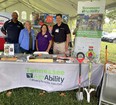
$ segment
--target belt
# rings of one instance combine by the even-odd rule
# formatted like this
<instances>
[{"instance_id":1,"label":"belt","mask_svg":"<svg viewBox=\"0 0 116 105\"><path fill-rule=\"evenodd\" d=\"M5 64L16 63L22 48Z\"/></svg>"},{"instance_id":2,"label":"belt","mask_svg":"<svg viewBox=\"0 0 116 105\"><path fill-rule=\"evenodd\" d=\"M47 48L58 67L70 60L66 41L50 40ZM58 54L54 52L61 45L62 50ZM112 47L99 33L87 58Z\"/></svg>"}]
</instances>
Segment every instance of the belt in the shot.
<instances>
[{"instance_id":1,"label":"belt","mask_svg":"<svg viewBox=\"0 0 116 105\"><path fill-rule=\"evenodd\" d=\"M61 43L65 43L65 41L63 42L56 42L54 43L60 44Z\"/></svg>"}]
</instances>

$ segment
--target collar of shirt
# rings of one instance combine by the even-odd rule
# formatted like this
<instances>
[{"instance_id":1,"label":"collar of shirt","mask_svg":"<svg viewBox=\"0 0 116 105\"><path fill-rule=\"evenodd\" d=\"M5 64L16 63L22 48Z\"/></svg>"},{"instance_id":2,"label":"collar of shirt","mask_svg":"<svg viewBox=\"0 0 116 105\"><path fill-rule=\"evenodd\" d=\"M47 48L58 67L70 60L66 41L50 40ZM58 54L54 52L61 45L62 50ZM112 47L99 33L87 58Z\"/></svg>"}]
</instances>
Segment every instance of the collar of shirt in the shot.
<instances>
[{"instance_id":1,"label":"collar of shirt","mask_svg":"<svg viewBox=\"0 0 116 105\"><path fill-rule=\"evenodd\" d=\"M19 23L18 19L16 23L13 22L13 19L11 19L11 22L15 24L18 24Z\"/></svg>"},{"instance_id":2,"label":"collar of shirt","mask_svg":"<svg viewBox=\"0 0 116 105\"><path fill-rule=\"evenodd\" d=\"M43 35L41 31L41 34L42 36L47 35L50 33L48 32L47 32Z\"/></svg>"},{"instance_id":3,"label":"collar of shirt","mask_svg":"<svg viewBox=\"0 0 116 105\"><path fill-rule=\"evenodd\" d=\"M57 23L57 27L60 27L61 27L63 23L63 21L60 26L58 26L58 25Z\"/></svg>"},{"instance_id":4,"label":"collar of shirt","mask_svg":"<svg viewBox=\"0 0 116 105\"><path fill-rule=\"evenodd\" d=\"M30 31L32 36L35 36L34 30L32 28L31 31ZM26 28L23 29L24 31L25 32L28 34L29 34L28 30Z\"/></svg>"},{"instance_id":5,"label":"collar of shirt","mask_svg":"<svg viewBox=\"0 0 116 105\"><path fill-rule=\"evenodd\" d=\"M27 28L24 28L24 30L28 32ZM33 33L33 30L31 28L30 32Z\"/></svg>"}]
</instances>

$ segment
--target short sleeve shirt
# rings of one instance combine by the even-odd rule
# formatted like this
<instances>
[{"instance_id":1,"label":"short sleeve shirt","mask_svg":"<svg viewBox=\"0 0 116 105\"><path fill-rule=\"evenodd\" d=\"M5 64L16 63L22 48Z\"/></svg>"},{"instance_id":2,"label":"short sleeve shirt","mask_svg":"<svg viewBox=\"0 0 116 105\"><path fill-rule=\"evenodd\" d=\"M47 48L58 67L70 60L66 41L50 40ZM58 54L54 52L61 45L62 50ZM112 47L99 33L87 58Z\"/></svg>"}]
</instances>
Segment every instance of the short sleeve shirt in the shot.
<instances>
[{"instance_id":1,"label":"short sleeve shirt","mask_svg":"<svg viewBox=\"0 0 116 105\"><path fill-rule=\"evenodd\" d=\"M47 31L45 35L41 35L43 34L40 32L39 32L36 38L36 39L38 42L38 47L39 51L46 51L48 47L50 39L51 41L52 39L52 37L50 33L48 32Z\"/></svg>"},{"instance_id":2,"label":"short sleeve shirt","mask_svg":"<svg viewBox=\"0 0 116 105\"><path fill-rule=\"evenodd\" d=\"M64 42L65 42L67 37L67 34L70 34L70 30L67 24L63 23L62 22L60 26L57 25L57 24L53 26L52 34L54 38L54 42L61 42L59 43Z\"/></svg>"}]
</instances>

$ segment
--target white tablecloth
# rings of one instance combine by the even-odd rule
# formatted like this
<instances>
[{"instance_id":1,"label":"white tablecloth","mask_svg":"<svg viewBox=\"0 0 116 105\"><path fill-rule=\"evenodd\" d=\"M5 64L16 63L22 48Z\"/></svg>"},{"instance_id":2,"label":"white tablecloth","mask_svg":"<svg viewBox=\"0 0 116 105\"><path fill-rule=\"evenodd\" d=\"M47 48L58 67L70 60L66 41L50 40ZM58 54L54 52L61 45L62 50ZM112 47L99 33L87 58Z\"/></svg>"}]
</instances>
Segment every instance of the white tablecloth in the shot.
<instances>
[{"instance_id":1,"label":"white tablecloth","mask_svg":"<svg viewBox=\"0 0 116 105\"><path fill-rule=\"evenodd\" d=\"M15 88L24 87L30 87L40 89L42 89L50 92L55 91L63 91L70 90L78 88L78 80L79 68L79 64L67 64L49 63L36 63L18 62L0 62L0 92L11 89ZM94 85L98 86L100 82L103 75L103 65L101 64L93 64L92 71L91 84ZM82 64L82 80L81 87L88 86L88 77L89 65L87 64Z\"/></svg>"}]
</instances>

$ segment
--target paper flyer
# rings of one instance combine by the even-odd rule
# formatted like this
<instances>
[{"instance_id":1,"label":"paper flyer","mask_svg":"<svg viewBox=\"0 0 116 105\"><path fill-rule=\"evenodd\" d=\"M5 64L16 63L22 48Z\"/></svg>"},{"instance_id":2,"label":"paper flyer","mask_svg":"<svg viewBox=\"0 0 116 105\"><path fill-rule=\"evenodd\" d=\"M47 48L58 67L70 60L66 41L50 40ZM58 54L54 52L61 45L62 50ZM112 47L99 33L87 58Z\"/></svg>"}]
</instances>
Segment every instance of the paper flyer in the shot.
<instances>
[{"instance_id":1,"label":"paper flyer","mask_svg":"<svg viewBox=\"0 0 116 105\"><path fill-rule=\"evenodd\" d=\"M9 56L10 56L14 55L14 44L4 44L4 55Z\"/></svg>"}]
</instances>

